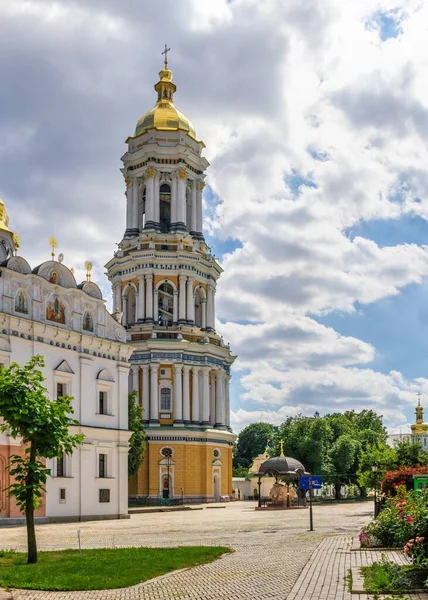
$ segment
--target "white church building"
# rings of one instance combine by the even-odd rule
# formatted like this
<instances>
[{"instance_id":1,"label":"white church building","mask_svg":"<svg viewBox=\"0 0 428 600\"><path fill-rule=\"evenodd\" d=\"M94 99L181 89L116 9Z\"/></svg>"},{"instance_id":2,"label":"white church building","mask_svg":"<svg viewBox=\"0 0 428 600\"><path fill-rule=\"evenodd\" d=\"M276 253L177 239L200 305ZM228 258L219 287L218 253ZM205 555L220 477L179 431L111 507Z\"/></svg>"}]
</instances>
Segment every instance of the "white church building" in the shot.
<instances>
[{"instance_id":1,"label":"white church building","mask_svg":"<svg viewBox=\"0 0 428 600\"><path fill-rule=\"evenodd\" d=\"M0 201L0 363L8 367L13 361L23 365L35 354L43 355L45 383L50 398L66 395L72 396L74 415L81 425L71 428L72 433L84 433L84 441L71 456L46 461L52 472L37 516L65 520L85 520L101 518L119 518L128 516L128 403L129 358L132 350L126 343L125 329L108 313L99 287L91 281L89 272L85 281L78 285L71 270L54 257L33 269L25 259L16 255L19 239L8 227L9 220L4 203ZM0 434L0 520L18 518L22 516L6 490L10 482L7 467L10 455L22 453L24 449L19 439L13 439L7 431Z\"/></svg>"}]
</instances>

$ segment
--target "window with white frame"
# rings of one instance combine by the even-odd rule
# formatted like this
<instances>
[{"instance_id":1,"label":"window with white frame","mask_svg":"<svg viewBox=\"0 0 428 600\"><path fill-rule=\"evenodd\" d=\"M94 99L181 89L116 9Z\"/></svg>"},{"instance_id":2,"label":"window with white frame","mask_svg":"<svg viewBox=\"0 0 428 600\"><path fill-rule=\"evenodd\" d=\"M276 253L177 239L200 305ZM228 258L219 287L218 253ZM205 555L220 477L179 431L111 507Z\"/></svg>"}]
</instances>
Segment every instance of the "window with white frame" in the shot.
<instances>
[{"instance_id":1,"label":"window with white frame","mask_svg":"<svg viewBox=\"0 0 428 600\"><path fill-rule=\"evenodd\" d=\"M163 411L171 411L171 389L169 388L165 388L165 387L160 390L160 410Z\"/></svg>"},{"instance_id":2,"label":"window with white frame","mask_svg":"<svg viewBox=\"0 0 428 600\"><path fill-rule=\"evenodd\" d=\"M98 477L101 478L107 478L107 464L108 458L107 454L101 452L98 456Z\"/></svg>"},{"instance_id":3,"label":"window with white frame","mask_svg":"<svg viewBox=\"0 0 428 600\"><path fill-rule=\"evenodd\" d=\"M60 488L59 491L59 502L61 503L65 503L66 501L66 488Z\"/></svg>"},{"instance_id":4,"label":"window with white frame","mask_svg":"<svg viewBox=\"0 0 428 600\"><path fill-rule=\"evenodd\" d=\"M108 406L108 392L104 390L99 390L98 395L98 413L104 415L108 414L109 413Z\"/></svg>"},{"instance_id":5,"label":"window with white frame","mask_svg":"<svg viewBox=\"0 0 428 600\"><path fill-rule=\"evenodd\" d=\"M66 456L64 453L61 457L56 459L56 477L66 477L66 471L67 463Z\"/></svg>"},{"instance_id":6,"label":"window with white frame","mask_svg":"<svg viewBox=\"0 0 428 600\"><path fill-rule=\"evenodd\" d=\"M67 394L66 389L66 384L63 382L58 382L57 380L56 387L56 399L58 399L58 398L66 395Z\"/></svg>"}]
</instances>

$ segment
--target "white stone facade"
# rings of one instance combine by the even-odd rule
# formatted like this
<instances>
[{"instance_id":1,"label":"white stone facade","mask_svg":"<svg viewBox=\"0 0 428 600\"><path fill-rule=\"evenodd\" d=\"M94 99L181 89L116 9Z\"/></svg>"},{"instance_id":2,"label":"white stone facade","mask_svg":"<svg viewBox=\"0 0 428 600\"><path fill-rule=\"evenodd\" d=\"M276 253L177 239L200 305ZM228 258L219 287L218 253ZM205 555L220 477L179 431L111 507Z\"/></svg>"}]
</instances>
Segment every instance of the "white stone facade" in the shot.
<instances>
[{"instance_id":1,"label":"white stone facade","mask_svg":"<svg viewBox=\"0 0 428 600\"><path fill-rule=\"evenodd\" d=\"M84 433L84 443L70 456L65 456L63 460L47 460L47 466L51 469L45 501L45 517L57 519L79 519L123 517L128 515L127 469L128 439L128 384L130 347L125 343L126 337L124 329L107 311L98 286L88 281L78 286L71 271L58 261L48 261L32 271L25 259L15 256L4 261L0 267L0 361L5 367L14 362L25 364L33 355L42 354L45 361L45 386L52 401L59 395L72 395L74 415L81 425L70 429L75 433ZM0 434L0 447L15 446L18 442L6 434ZM6 510L2 511L0 501L0 516L7 517Z\"/></svg>"}]
</instances>

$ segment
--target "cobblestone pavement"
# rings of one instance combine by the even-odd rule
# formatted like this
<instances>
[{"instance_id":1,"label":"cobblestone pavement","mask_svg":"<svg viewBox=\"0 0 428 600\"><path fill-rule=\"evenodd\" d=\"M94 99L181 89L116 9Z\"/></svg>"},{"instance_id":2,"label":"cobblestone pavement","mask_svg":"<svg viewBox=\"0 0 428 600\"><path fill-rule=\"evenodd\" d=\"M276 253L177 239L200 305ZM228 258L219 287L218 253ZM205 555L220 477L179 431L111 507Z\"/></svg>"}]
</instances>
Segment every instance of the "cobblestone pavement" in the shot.
<instances>
[{"instance_id":1,"label":"cobblestone pavement","mask_svg":"<svg viewBox=\"0 0 428 600\"><path fill-rule=\"evenodd\" d=\"M342 556L337 548L343 548L371 514L371 506L367 504L347 504L316 506L314 512L315 532L308 532L308 510L256 512L252 503L237 502L224 507L182 512L133 515L129 521L116 521L81 523L53 524L37 526L39 549L68 548L78 547L78 529L82 547L138 545L162 547L182 545L227 545L236 551L210 564L169 574L161 578L126 589L85 592L50 592L13 590L4 597L16 600L165 600L169 599L192 600L200 599L209 600L231 599L290 600L342 598L348 600L348 596L332 595L333 587L328 587L330 596L326 595L323 587L321 596L309 595L308 589L303 589L302 582L312 578L305 567L312 554L310 562L326 581L330 578L337 580L336 593L340 588L340 579L344 581L346 561L350 561L350 552ZM18 527L0 530L0 548L25 549L25 528ZM333 557L339 557L339 566L331 565L324 570L324 562L330 563ZM301 571L308 573L302 581ZM313 589L318 591L319 585L314 583Z\"/></svg>"},{"instance_id":2,"label":"cobblestone pavement","mask_svg":"<svg viewBox=\"0 0 428 600\"><path fill-rule=\"evenodd\" d=\"M395 551L382 552L370 551L352 551L351 546L358 547L353 538L340 536L327 538L320 543L305 566L286 600L370 600L374 597L366 594L352 594L348 589L346 578L350 568L365 566L381 559L382 554L386 554L388 558L400 564L408 563L407 557L401 552ZM406 599L417 600L428 600L428 594L405 594ZM386 597L381 595L379 599Z\"/></svg>"}]
</instances>

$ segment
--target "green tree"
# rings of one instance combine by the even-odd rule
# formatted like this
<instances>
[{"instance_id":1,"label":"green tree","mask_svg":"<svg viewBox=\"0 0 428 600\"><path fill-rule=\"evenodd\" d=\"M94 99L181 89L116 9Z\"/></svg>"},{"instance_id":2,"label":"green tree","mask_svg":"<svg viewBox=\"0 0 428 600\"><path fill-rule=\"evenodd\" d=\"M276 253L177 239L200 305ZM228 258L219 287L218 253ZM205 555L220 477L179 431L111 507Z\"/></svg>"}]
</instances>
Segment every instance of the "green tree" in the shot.
<instances>
[{"instance_id":1,"label":"green tree","mask_svg":"<svg viewBox=\"0 0 428 600\"><path fill-rule=\"evenodd\" d=\"M237 466L239 467L233 467L232 472L232 476L235 477L248 477L248 469L245 468L241 466Z\"/></svg>"},{"instance_id":2,"label":"green tree","mask_svg":"<svg viewBox=\"0 0 428 600\"><path fill-rule=\"evenodd\" d=\"M360 450L360 443L351 433L344 433L337 438L332 445L330 456L334 475L333 480L335 488L335 495L336 499L341 499L341 486L349 483L354 482L352 468L356 461L357 456Z\"/></svg>"},{"instance_id":3,"label":"green tree","mask_svg":"<svg viewBox=\"0 0 428 600\"><path fill-rule=\"evenodd\" d=\"M395 449L389 446L384 442L379 442L363 449L360 454L357 475L359 486L363 489L374 487L375 483L379 481L383 478L383 474L387 471L393 469L396 464L397 457ZM377 465L378 469L375 476L372 469L373 465Z\"/></svg>"},{"instance_id":4,"label":"green tree","mask_svg":"<svg viewBox=\"0 0 428 600\"><path fill-rule=\"evenodd\" d=\"M420 443L416 440L405 438L395 443L396 457L396 467L407 466L412 467L428 465L428 453L424 451Z\"/></svg>"},{"instance_id":5,"label":"green tree","mask_svg":"<svg viewBox=\"0 0 428 600\"><path fill-rule=\"evenodd\" d=\"M135 475L138 471L143 459L146 439L142 424L143 408L136 403L137 393L138 392L134 391L129 395L128 402L128 428L132 433L129 442L128 465L128 475Z\"/></svg>"},{"instance_id":6,"label":"green tree","mask_svg":"<svg viewBox=\"0 0 428 600\"><path fill-rule=\"evenodd\" d=\"M269 440L273 439L275 433L276 427L268 423L262 422L253 423L244 428L239 434L234 453L233 462L233 467L243 467L247 469L250 467L255 457L264 452Z\"/></svg>"},{"instance_id":7,"label":"green tree","mask_svg":"<svg viewBox=\"0 0 428 600\"><path fill-rule=\"evenodd\" d=\"M0 415L6 422L0 426L1 431L10 430L12 437L20 437L27 446L24 457L13 455L10 461L10 472L16 481L9 487L9 495L14 496L19 507L25 513L27 530L28 563L37 563L37 548L34 519L34 511L40 501L50 470L45 467L45 458L60 458L64 453L69 454L84 440L81 434L71 435L68 428L80 424L69 416L73 413L71 404L72 398L68 396L60 397L55 401L51 401L43 384L44 378L42 372L36 367L44 367L44 358L39 355L32 357L27 364L22 367L16 363L7 368L0 368Z\"/></svg>"}]
</instances>

